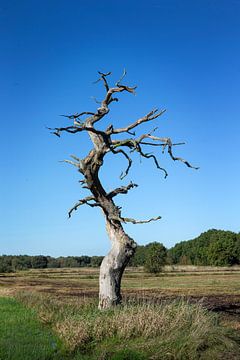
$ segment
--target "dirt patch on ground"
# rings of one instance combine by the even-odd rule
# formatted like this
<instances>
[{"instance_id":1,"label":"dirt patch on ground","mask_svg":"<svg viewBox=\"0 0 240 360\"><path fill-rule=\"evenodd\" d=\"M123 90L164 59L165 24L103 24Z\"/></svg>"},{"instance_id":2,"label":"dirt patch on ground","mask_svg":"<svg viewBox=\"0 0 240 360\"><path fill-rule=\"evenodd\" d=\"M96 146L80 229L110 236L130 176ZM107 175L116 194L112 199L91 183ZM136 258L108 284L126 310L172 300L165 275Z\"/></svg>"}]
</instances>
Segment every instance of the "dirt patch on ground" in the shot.
<instances>
[{"instance_id":1,"label":"dirt patch on ground","mask_svg":"<svg viewBox=\"0 0 240 360\"><path fill-rule=\"evenodd\" d=\"M134 290L124 291L124 294L127 299L132 299L134 298L140 301L149 301L153 303L157 303L161 301L166 301L176 299L182 299L187 300L191 303L201 302L203 306L210 310L218 312L219 311L230 311L231 308L237 310L238 307L240 310L240 295L233 295L227 294L219 295L202 295L200 294L195 296L189 295L185 295L175 294L170 291L161 291L149 289L150 290Z\"/></svg>"}]
</instances>

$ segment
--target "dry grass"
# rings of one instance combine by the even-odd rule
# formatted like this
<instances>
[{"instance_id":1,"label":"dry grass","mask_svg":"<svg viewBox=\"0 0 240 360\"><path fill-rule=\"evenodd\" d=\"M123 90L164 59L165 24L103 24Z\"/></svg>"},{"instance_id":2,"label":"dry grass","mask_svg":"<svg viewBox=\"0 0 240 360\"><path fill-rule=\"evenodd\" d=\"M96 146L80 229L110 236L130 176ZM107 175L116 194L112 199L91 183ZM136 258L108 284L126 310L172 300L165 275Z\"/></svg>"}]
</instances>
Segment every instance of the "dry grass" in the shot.
<instances>
[{"instance_id":1,"label":"dry grass","mask_svg":"<svg viewBox=\"0 0 240 360\"><path fill-rule=\"evenodd\" d=\"M49 296L26 292L18 293L17 299L26 305L36 309L41 319L53 327L59 336L65 343L68 349L72 351L78 349L82 350L100 348L110 341L118 342L119 346L124 343L132 344L132 348L141 348L142 353L151 354L151 359L199 359L199 354L221 346L221 353L225 352L240 355L240 350L236 342L226 335L225 331L219 326L217 317L202 308L201 304L192 305L184 301L153 305L147 303L135 304L130 304L107 311L98 311L93 300L82 300L69 305Z\"/></svg>"},{"instance_id":2,"label":"dry grass","mask_svg":"<svg viewBox=\"0 0 240 360\"><path fill-rule=\"evenodd\" d=\"M240 272L240 266L238 265L230 266L232 267L226 266L219 267L215 266L206 266L186 265L165 265L163 268L163 272L168 272L166 273L173 272L177 272L184 273L182 272L193 273L220 273L229 272L231 273L236 272Z\"/></svg>"},{"instance_id":3,"label":"dry grass","mask_svg":"<svg viewBox=\"0 0 240 360\"><path fill-rule=\"evenodd\" d=\"M240 271L238 267L230 268L210 268L182 266L175 267L166 272L157 276L148 274L141 269L127 269L124 275L122 285L123 291L126 295L133 292L152 292L152 296L156 296L157 293L167 295L174 295L205 296L217 294L234 295L240 295ZM94 268L77 268L75 269L47 269L23 271L11 274L0 275L0 288L15 290L31 290L56 294L60 296L96 296L98 292L98 278L99 270Z\"/></svg>"},{"instance_id":4,"label":"dry grass","mask_svg":"<svg viewBox=\"0 0 240 360\"><path fill-rule=\"evenodd\" d=\"M98 292L98 269L92 268L60 269L48 269L24 271L11 274L0 274L0 296L15 296L23 303L36 310L42 322L53 328L66 345L69 351L81 351L80 356L73 359L85 359L83 350L87 355L86 359L112 359L111 355L120 349L140 354L139 357L121 357L117 359L179 359L183 360L204 359L240 359L239 345L227 333L227 326L240 331L240 318L237 313L230 317L225 313L223 320L225 329L218 324L218 318L212 313L204 309L201 304L210 308L216 306L234 304L240 307L240 269L210 269L182 267L182 272L179 267L176 269L165 269L166 272L157 276L146 273L141 269L126 269L123 280L123 296L126 306L108 311L101 312L97 310ZM182 297L197 304L193 305L181 300Z\"/></svg>"}]
</instances>

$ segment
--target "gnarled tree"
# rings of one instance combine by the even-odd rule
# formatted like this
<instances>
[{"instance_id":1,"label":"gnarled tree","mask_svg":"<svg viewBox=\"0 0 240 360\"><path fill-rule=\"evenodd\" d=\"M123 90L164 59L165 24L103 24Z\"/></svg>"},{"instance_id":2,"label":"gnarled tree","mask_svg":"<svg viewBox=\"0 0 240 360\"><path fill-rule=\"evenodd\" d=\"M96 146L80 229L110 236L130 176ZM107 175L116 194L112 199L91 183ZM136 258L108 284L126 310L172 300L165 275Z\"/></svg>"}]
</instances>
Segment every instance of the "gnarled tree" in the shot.
<instances>
[{"instance_id":1,"label":"gnarled tree","mask_svg":"<svg viewBox=\"0 0 240 360\"><path fill-rule=\"evenodd\" d=\"M99 177L99 171L104 161L105 156L109 153L125 157L127 164L126 170L120 176L121 181L128 174L132 164L131 153L136 152L141 156L148 159L152 159L158 169L163 171L164 177L167 177L167 171L161 167L157 158L154 154L146 152L145 148L154 147L160 147L163 153L167 151L172 160L183 162L187 167L194 168L188 161L174 155L172 151L173 146L184 144L185 143L172 143L171 139L167 137L162 138L154 135L156 128L151 132L143 134L137 137L134 130L142 124L154 120L164 114L165 110L154 109L144 116L131 123L125 127L120 128L110 125L104 130L100 130L97 126L100 122L110 111L110 104L119 100L116 96L120 93L125 92L134 94L136 87L125 86L122 82L126 74L125 70L120 80L112 87L109 86L108 77L112 74L99 72L100 77L97 82L101 81L105 89L105 95L99 106L95 112L83 111L83 112L70 115L62 115L73 122L70 126L54 128L48 128L56 135L60 137L63 132L74 134L80 133L86 131L89 135L93 145L92 149L85 158L81 159L74 155L71 155L72 160L64 160L65 162L74 165L83 176L82 186L90 191L91 195L78 201L68 212L68 216L71 217L72 213L82 205L86 204L92 207L100 207L104 215L106 223L106 229L111 242L111 249L103 260L100 268L99 291L99 308L104 309L121 303L121 280L124 270L135 251L137 245L133 239L127 235L123 228L122 224L129 222L135 224L141 224L158 220L162 217L158 216L147 220L137 220L122 216L121 209L115 203L115 197L120 194L127 194L129 190L137 186L136 184L131 182L126 186L121 186L107 193L103 187ZM117 134L129 134L125 139L118 139Z\"/></svg>"}]
</instances>

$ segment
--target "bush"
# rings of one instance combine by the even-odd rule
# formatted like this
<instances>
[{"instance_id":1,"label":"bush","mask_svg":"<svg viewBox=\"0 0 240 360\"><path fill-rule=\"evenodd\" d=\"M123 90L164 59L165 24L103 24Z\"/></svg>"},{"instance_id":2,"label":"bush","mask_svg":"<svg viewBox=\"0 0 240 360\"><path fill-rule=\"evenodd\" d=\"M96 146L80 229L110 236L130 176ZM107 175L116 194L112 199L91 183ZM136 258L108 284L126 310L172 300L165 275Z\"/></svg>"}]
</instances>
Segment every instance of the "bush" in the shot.
<instances>
[{"instance_id":1,"label":"bush","mask_svg":"<svg viewBox=\"0 0 240 360\"><path fill-rule=\"evenodd\" d=\"M157 273L161 272L163 264L164 265L165 265L167 256L167 249L161 243L153 242L155 243L151 243L146 246L146 255L145 266L144 264L146 271L147 271L151 273Z\"/></svg>"}]
</instances>

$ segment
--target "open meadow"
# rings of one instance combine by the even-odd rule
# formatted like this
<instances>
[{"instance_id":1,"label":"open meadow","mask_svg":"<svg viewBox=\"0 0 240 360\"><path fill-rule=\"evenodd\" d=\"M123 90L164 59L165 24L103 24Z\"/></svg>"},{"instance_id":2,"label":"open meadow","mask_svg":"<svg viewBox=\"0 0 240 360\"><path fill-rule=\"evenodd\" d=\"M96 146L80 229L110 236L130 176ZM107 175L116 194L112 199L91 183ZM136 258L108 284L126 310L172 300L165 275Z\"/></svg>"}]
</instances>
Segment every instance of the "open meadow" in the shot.
<instances>
[{"instance_id":1,"label":"open meadow","mask_svg":"<svg viewBox=\"0 0 240 360\"><path fill-rule=\"evenodd\" d=\"M39 322L54 333L47 336L58 337L60 345L53 345L58 348L52 352L46 348L46 354L36 359L180 359L240 359L239 331L240 327L240 267L223 268L184 266L166 266L161 274L156 275L148 274L141 268L127 268L122 281L123 299L125 307L115 310L101 312L97 309L99 268L74 268L29 270L0 275L0 298L18 302L13 306L22 306L26 310L33 311ZM23 356L13 357L11 353L0 355L0 359L28 359L27 353ZM34 352L28 356L34 360ZM53 344L58 344L56 339Z\"/></svg>"},{"instance_id":2,"label":"open meadow","mask_svg":"<svg viewBox=\"0 0 240 360\"><path fill-rule=\"evenodd\" d=\"M165 266L163 272L157 275L146 273L143 268L127 268L124 274L122 282L123 298L126 300L130 299L147 300L154 302L170 298L177 298L182 297L192 300L200 300L210 308L216 310L222 305L222 310L227 309L240 307L240 267L220 267L174 266ZM98 295L98 284L99 268L64 268L62 269L34 269L6 274L0 274L0 294L6 294L13 295L17 292L23 290L49 294L63 301L68 301L80 298L90 298L97 299Z\"/></svg>"}]
</instances>

